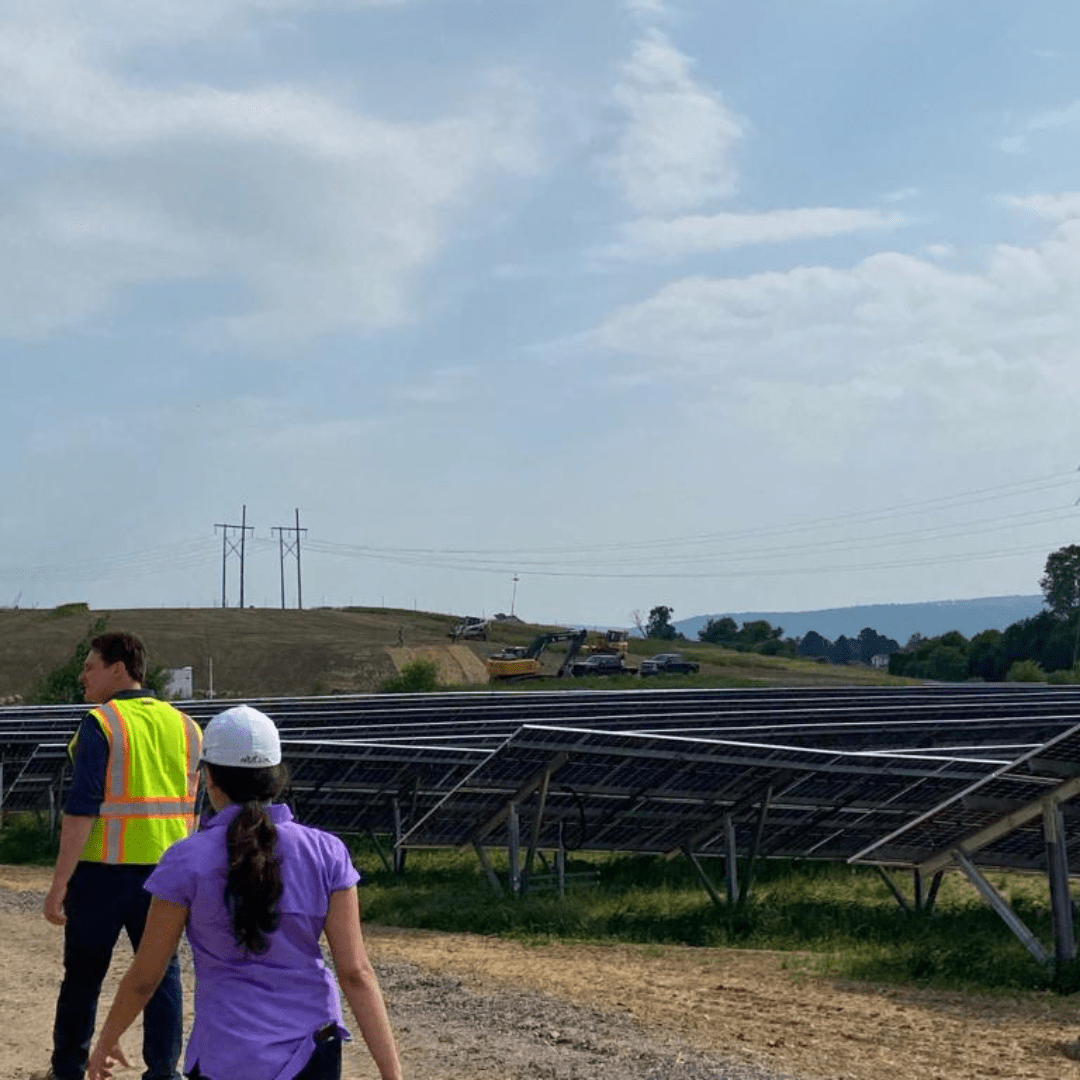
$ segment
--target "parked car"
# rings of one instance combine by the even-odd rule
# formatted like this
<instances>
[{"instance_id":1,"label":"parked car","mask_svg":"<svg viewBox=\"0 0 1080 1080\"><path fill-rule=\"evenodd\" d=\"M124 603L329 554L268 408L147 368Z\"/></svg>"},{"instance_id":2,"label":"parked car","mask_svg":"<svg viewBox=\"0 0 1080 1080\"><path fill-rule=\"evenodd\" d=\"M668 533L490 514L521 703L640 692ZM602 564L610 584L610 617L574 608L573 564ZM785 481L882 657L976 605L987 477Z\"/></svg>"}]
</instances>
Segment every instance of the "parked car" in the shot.
<instances>
[{"instance_id":1,"label":"parked car","mask_svg":"<svg viewBox=\"0 0 1080 1080\"><path fill-rule=\"evenodd\" d=\"M634 669L626 666L621 655L609 653L596 653L573 663L570 670L573 676L634 674Z\"/></svg>"},{"instance_id":2,"label":"parked car","mask_svg":"<svg viewBox=\"0 0 1080 1080\"><path fill-rule=\"evenodd\" d=\"M642 661L639 670L641 676L645 676L663 673L686 674L699 672L699 664L694 661L685 659L680 653L661 653L648 658Z\"/></svg>"}]
</instances>

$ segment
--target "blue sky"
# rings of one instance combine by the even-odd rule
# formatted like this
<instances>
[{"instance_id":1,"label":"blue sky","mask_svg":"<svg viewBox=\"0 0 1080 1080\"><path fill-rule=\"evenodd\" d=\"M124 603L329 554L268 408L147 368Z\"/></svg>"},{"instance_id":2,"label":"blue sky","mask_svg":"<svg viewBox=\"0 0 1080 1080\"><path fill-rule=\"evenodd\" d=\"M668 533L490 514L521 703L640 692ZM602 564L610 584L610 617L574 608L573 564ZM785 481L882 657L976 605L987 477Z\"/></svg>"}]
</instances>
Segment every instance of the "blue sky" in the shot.
<instances>
[{"instance_id":1,"label":"blue sky","mask_svg":"<svg viewBox=\"0 0 1080 1080\"><path fill-rule=\"evenodd\" d=\"M476 614L510 610L534 620L629 625L632 612L666 602L680 618L705 612L800 609L1036 592L1047 552L1077 540L1080 449L1074 436L1080 391L1080 9L1070 0L760 0L186 0L10 0L0 12L0 337L5 381L0 403L0 605L205 606L220 602L222 537L214 523L248 521L245 601L280 604L278 528L301 518L304 604L380 604ZM236 558L229 558L227 600L239 601Z\"/></svg>"}]
</instances>

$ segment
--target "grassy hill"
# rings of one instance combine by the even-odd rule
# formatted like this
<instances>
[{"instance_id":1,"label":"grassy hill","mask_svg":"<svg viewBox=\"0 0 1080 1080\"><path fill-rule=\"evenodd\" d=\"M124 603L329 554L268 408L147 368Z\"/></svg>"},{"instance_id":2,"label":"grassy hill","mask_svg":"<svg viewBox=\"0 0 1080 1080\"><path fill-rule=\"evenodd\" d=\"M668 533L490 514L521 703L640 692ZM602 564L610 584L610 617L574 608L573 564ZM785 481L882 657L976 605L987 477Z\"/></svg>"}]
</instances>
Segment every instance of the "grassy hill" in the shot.
<instances>
[{"instance_id":1,"label":"grassy hill","mask_svg":"<svg viewBox=\"0 0 1080 1080\"><path fill-rule=\"evenodd\" d=\"M68 660L79 642L99 618L107 618L107 629L131 629L146 640L152 664L170 667L192 666L196 696L206 695L212 674L215 697L246 697L373 692L412 658L425 655L435 660L445 685L484 686L483 657L507 644L527 644L543 628L512 622L492 625L489 641L452 644L449 634L457 616L382 608L317 609L306 611L271 609L136 609L99 612L74 604L51 610L0 609L0 702L29 701L44 675ZM675 645L702 665L696 677L665 677L664 684L710 686L887 684L903 682L862 668L834 667L813 662L732 652L713 646L690 641ZM665 647L663 643L632 641L630 664ZM552 646L543 655L545 673L554 674L565 654L565 647ZM641 686L639 679L573 681L575 686ZM534 689L543 683L528 682L506 686Z\"/></svg>"}]
</instances>

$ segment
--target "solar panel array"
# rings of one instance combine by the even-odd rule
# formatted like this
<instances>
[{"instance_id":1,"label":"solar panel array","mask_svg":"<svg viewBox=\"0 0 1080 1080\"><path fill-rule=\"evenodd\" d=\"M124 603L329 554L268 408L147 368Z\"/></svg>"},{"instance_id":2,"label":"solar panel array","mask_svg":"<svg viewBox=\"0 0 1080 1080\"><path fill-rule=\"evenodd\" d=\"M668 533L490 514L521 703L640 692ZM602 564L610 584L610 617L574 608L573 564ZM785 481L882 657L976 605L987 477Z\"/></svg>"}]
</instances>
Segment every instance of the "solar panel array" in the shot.
<instances>
[{"instance_id":1,"label":"solar panel array","mask_svg":"<svg viewBox=\"0 0 1080 1080\"><path fill-rule=\"evenodd\" d=\"M277 721L293 779L293 799L301 819L335 831L389 833L407 846L507 842L508 804L535 818L544 803L536 837L540 845L666 853L688 845L697 853L721 852L729 823L742 851L760 834L762 855L863 859L898 865L916 865L994 818L995 809L1030 802L1034 792L1056 791L1080 758L1080 695L1073 688L965 687L918 688L504 692L251 700ZM58 794L66 744L77 727L82 707L0 708L0 751L4 760L3 807L10 810L40 807ZM1039 863L1038 822L985 846L978 855L985 865L1030 867ZM228 702L197 701L180 705L203 724Z\"/></svg>"}]
</instances>

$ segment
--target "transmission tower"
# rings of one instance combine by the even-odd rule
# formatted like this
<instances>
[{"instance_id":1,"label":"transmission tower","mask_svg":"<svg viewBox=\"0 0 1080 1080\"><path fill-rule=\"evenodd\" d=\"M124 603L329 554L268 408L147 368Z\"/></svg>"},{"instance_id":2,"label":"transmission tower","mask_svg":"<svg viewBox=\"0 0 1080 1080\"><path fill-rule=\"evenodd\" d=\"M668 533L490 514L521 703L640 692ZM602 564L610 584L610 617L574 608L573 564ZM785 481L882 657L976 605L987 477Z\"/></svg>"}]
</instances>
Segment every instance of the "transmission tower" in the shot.
<instances>
[{"instance_id":1,"label":"transmission tower","mask_svg":"<svg viewBox=\"0 0 1080 1080\"><path fill-rule=\"evenodd\" d=\"M235 554L239 559L239 607L244 608L244 583L245 547L246 533L254 531L254 528L246 525L246 503L242 509L242 520L240 525L233 524L215 523L215 530L221 528L223 538L222 561L222 608L227 607L226 592L226 572L228 555ZM232 539L230 533L239 533L239 540Z\"/></svg>"},{"instance_id":2,"label":"transmission tower","mask_svg":"<svg viewBox=\"0 0 1080 1080\"><path fill-rule=\"evenodd\" d=\"M287 555L295 555L297 583L297 608L302 610L301 569L300 538L302 533L306 533L306 528L301 529L299 522L299 512L296 508L295 527L273 527L271 531L279 533L279 541L281 588L281 605L284 610L286 606L285 583L285 560ZM287 541L284 537L286 533L292 534L292 539Z\"/></svg>"}]
</instances>

